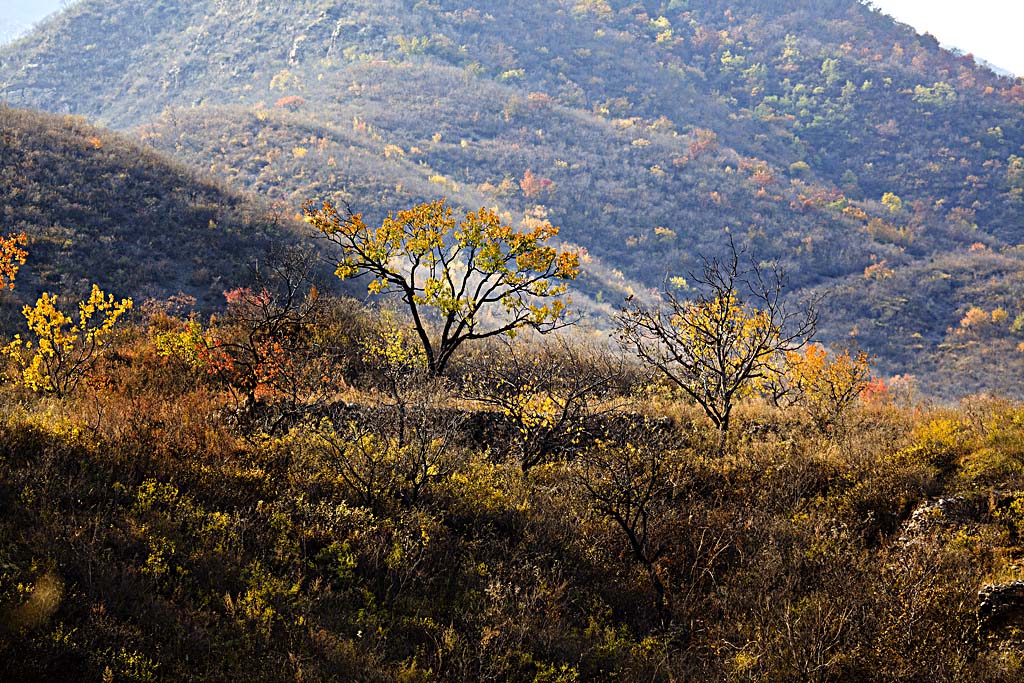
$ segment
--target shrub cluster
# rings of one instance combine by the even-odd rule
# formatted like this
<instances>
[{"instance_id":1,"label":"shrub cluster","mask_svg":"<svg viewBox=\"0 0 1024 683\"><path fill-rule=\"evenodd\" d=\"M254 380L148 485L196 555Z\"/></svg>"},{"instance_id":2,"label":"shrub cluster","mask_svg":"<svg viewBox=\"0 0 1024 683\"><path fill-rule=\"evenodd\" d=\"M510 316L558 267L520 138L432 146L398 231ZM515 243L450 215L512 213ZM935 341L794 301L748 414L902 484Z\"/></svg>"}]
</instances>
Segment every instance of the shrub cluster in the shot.
<instances>
[{"instance_id":1,"label":"shrub cluster","mask_svg":"<svg viewBox=\"0 0 1024 683\"><path fill-rule=\"evenodd\" d=\"M459 358L446 379L428 375L398 314L380 315L301 287L289 304L269 278L213 321L182 317L167 306L142 305L132 324L119 326L75 390L61 399L9 381L0 391L0 677L6 680L725 681L909 681L1017 680L1021 673L1011 641L978 629L977 592L985 583L1017 579L1024 480L1024 412L1019 405L979 399L955 408L931 408L875 393L845 405L840 429L822 429L817 413L750 397L738 405L725 454L718 456L718 434L695 406L652 380L644 369L571 339L484 345ZM287 309L290 333L273 359L305 368L301 385L285 382L286 373L250 373L263 342L275 339L256 313L276 319ZM221 354L241 354L233 372L223 371ZM956 499L957 514L933 501Z\"/></svg>"}]
</instances>

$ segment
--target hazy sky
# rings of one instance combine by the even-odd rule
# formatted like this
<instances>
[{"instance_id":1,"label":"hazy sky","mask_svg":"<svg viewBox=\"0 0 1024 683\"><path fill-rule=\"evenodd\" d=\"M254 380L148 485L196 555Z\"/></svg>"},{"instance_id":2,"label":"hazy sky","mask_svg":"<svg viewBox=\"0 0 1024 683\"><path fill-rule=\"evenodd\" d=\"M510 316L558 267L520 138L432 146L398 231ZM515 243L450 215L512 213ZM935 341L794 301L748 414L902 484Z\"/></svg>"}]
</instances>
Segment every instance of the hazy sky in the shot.
<instances>
[{"instance_id":1,"label":"hazy sky","mask_svg":"<svg viewBox=\"0 0 1024 683\"><path fill-rule=\"evenodd\" d=\"M64 0L0 0L0 43L12 39L25 32L36 22L68 3Z\"/></svg>"},{"instance_id":2,"label":"hazy sky","mask_svg":"<svg viewBox=\"0 0 1024 683\"><path fill-rule=\"evenodd\" d=\"M874 5L903 22L915 27L920 32L929 32L945 45L953 46L1018 75L1024 76L1024 40L1020 39L1024 26L1024 0L873 0ZM0 41L12 38L26 30L34 22L67 4L69 0L0 0Z\"/></svg>"},{"instance_id":3,"label":"hazy sky","mask_svg":"<svg viewBox=\"0 0 1024 683\"><path fill-rule=\"evenodd\" d=\"M1024 27L1024 1L1015 0L873 0L873 4L886 13L922 32L931 33L944 45L957 47L1016 75L1024 77L1024 42L1021 38L1021 32Z\"/></svg>"}]
</instances>

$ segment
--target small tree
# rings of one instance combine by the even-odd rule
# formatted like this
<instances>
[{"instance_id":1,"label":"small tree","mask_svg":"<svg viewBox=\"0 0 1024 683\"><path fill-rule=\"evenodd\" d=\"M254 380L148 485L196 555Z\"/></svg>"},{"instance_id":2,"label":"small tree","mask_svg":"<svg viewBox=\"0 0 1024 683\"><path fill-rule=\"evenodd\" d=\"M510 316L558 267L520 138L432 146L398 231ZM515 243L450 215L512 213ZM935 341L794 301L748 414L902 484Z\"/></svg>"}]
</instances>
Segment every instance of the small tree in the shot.
<instances>
[{"instance_id":1,"label":"small tree","mask_svg":"<svg viewBox=\"0 0 1024 683\"><path fill-rule=\"evenodd\" d=\"M783 278L781 272L774 267L767 273L753 261L747 269L740 269L740 254L730 240L730 252L726 260L706 260L701 273L690 275L699 294L692 300L680 300L670 291L664 292L668 307L647 308L630 298L617 317L619 338L699 404L719 432L718 453L724 452L732 412L738 400L753 393L758 385L778 374L784 353L801 348L814 329L817 317L812 305L799 312L788 311L782 298Z\"/></svg>"},{"instance_id":2,"label":"small tree","mask_svg":"<svg viewBox=\"0 0 1024 683\"><path fill-rule=\"evenodd\" d=\"M105 294L98 286L93 285L90 297L78 304L78 320L56 308L57 296L45 292L34 306L24 306L23 311L32 339L26 341L19 335L2 351L13 358L22 366L22 380L25 386L36 391L46 391L62 397L72 392L97 359L100 349L112 333L112 329L118 319L132 307L132 299L126 299L116 302L113 296Z\"/></svg>"},{"instance_id":3,"label":"small tree","mask_svg":"<svg viewBox=\"0 0 1024 683\"><path fill-rule=\"evenodd\" d=\"M0 236L0 289L13 289L15 278L21 265L25 263L27 256L27 251L23 248L27 243L27 237L25 233L12 234L5 238Z\"/></svg>"},{"instance_id":4,"label":"small tree","mask_svg":"<svg viewBox=\"0 0 1024 683\"><path fill-rule=\"evenodd\" d=\"M305 219L324 237L342 250L335 274L342 279L368 274L373 278L368 288L371 293L397 292L408 308L431 374L443 375L455 351L467 341L512 334L526 327L545 333L567 324L567 283L579 274L579 255L573 252L560 252L547 244L559 231L547 222L527 231L516 231L501 222L498 214L483 207L457 223L447 202L441 200L389 215L377 229L372 229L346 205L341 212L329 201L318 207L306 204ZM431 328L429 314L436 314L436 327Z\"/></svg>"},{"instance_id":5,"label":"small tree","mask_svg":"<svg viewBox=\"0 0 1024 683\"><path fill-rule=\"evenodd\" d=\"M464 417L459 411L446 410L446 380L425 375L422 349L390 311L385 310L377 330L361 343L367 361L380 372L384 394L373 406L354 411L345 409L306 427L312 443L310 468L336 476L352 502L380 513L393 504L414 505L435 482L446 480L464 460L465 450L457 445Z\"/></svg>"},{"instance_id":6,"label":"small tree","mask_svg":"<svg viewBox=\"0 0 1024 683\"><path fill-rule=\"evenodd\" d=\"M594 424L594 418L613 410L611 398L624 372L621 358L600 350L586 348L580 344L561 340L554 345L543 345L507 339L504 348L495 348L481 358L467 379L464 392L467 397L498 409L515 431L516 438L512 448L524 473L560 454L576 452Z\"/></svg>"},{"instance_id":7,"label":"small tree","mask_svg":"<svg viewBox=\"0 0 1024 683\"><path fill-rule=\"evenodd\" d=\"M622 445L599 440L580 459L573 472L594 510L614 523L625 536L631 556L644 568L654 592L656 612L663 625L671 619L672 610L669 594L661 574L660 562L668 548L657 540L658 530L668 506L671 483L668 473L669 465L665 456L668 446L650 431L650 425L644 425L645 430L655 438L642 438L638 441L628 438Z\"/></svg>"},{"instance_id":8,"label":"small tree","mask_svg":"<svg viewBox=\"0 0 1024 683\"><path fill-rule=\"evenodd\" d=\"M783 384L788 386L791 401L803 407L822 433L840 426L848 410L859 397L871 378L870 360L865 352L852 353L848 348L841 353L831 354L819 344L811 344L801 351L792 351L786 354L786 370Z\"/></svg>"},{"instance_id":9,"label":"small tree","mask_svg":"<svg viewBox=\"0 0 1024 683\"><path fill-rule=\"evenodd\" d=\"M227 311L219 326L196 338L200 358L208 371L221 377L232 389L242 391L246 405L253 405L270 396L281 398L293 409L318 386L322 389L327 372L325 354L314 338L324 305L314 283L315 255L304 250L293 249L271 253L262 267L258 264L252 269L252 285L225 292Z\"/></svg>"}]
</instances>

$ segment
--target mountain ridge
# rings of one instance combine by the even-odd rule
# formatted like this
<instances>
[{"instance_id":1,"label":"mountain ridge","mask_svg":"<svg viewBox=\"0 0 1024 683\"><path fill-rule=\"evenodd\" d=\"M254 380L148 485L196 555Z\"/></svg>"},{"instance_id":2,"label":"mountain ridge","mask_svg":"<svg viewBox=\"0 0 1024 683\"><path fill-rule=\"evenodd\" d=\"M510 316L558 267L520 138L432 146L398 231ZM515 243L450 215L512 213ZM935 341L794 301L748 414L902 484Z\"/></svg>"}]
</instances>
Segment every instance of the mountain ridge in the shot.
<instances>
[{"instance_id":1,"label":"mountain ridge","mask_svg":"<svg viewBox=\"0 0 1024 683\"><path fill-rule=\"evenodd\" d=\"M80 117L50 115L0 106L0 230L26 233L30 237L29 257L13 294L2 299L7 318L16 316L13 309L46 291L81 297L95 281L102 288L141 300L183 294L194 297L201 308L210 309L223 303L222 292L243 276L246 268L273 244L298 240L287 220L276 218L256 200L228 191L212 180L199 178L188 169L122 136L90 126Z\"/></svg>"}]
</instances>

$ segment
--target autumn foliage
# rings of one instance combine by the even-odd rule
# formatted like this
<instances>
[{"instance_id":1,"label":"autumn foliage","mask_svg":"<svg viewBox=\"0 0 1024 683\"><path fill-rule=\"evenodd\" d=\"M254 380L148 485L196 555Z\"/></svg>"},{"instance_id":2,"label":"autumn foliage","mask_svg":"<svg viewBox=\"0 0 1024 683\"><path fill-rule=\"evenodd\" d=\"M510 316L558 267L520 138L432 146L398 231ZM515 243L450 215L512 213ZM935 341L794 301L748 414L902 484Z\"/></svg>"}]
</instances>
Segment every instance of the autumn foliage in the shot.
<instances>
[{"instance_id":1,"label":"autumn foliage","mask_svg":"<svg viewBox=\"0 0 1024 683\"><path fill-rule=\"evenodd\" d=\"M72 392L95 363L99 353L113 333L114 324L134 305L131 299L116 300L93 284L90 296L77 304L77 317L72 313L66 313L57 307L57 295L44 293L33 306L26 305L22 310L28 326L27 339L18 334L3 350L4 354L14 359L21 369L21 378L24 385L34 391L51 392L60 398Z\"/></svg>"},{"instance_id":2,"label":"autumn foliage","mask_svg":"<svg viewBox=\"0 0 1024 683\"><path fill-rule=\"evenodd\" d=\"M527 169L520 181L520 186L525 197L529 199L534 199L545 193L550 191L554 188L554 184L552 180L535 174L531 169Z\"/></svg>"},{"instance_id":3,"label":"autumn foliage","mask_svg":"<svg viewBox=\"0 0 1024 683\"><path fill-rule=\"evenodd\" d=\"M789 398L805 409L819 429L826 431L840 424L843 417L854 403L862 396L872 380L869 357L865 352L852 352L848 348L839 353L829 353L821 344L810 344L801 351L793 351L786 354L786 375L793 393Z\"/></svg>"},{"instance_id":4,"label":"autumn foliage","mask_svg":"<svg viewBox=\"0 0 1024 683\"><path fill-rule=\"evenodd\" d=\"M497 213L484 207L458 221L444 199L389 214L378 228L370 228L359 213L338 209L333 203L306 204L305 217L318 234L340 250L336 274L341 280L369 274L369 293L396 293L408 309L432 374L443 374L454 354L464 342L511 334L526 328L547 332L565 324L568 314L567 286L579 273L580 255L571 251L558 251L547 243L558 235L558 228L545 221L530 229L518 231L503 222Z\"/></svg>"},{"instance_id":5,"label":"autumn foliage","mask_svg":"<svg viewBox=\"0 0 1024 683\"><path fill-rule=\"evenodd\" d=\"M697 403L720 432L719 453L724 451L733 410L739 401L760 391L779 375L784 356L806 344L816 325L816 314L812 305L799 310L787 309L782 297L783 275L775 269L766 274L758 264L741 265L741 255L733 245L728 259L706 261L702 272L691 277L700 289L692 299L682 299L671 291L664 291L664 305L647 306L629 299L617 317L618 337L643 360L658 370L667 380Z\"/></svg>"},{"instance_id":6,"label":"autumn foliage","mask_svg":"<svg viewBox=\"0 0 1024 683\"><path fill-rule=\"evenodd\" d=\"M4 238L0 236L0 289L13 289L15 278L21 265L25 263L28 253L24 248L28 241L26 233L12 234Z\"/></svg>"}]
</instances>

